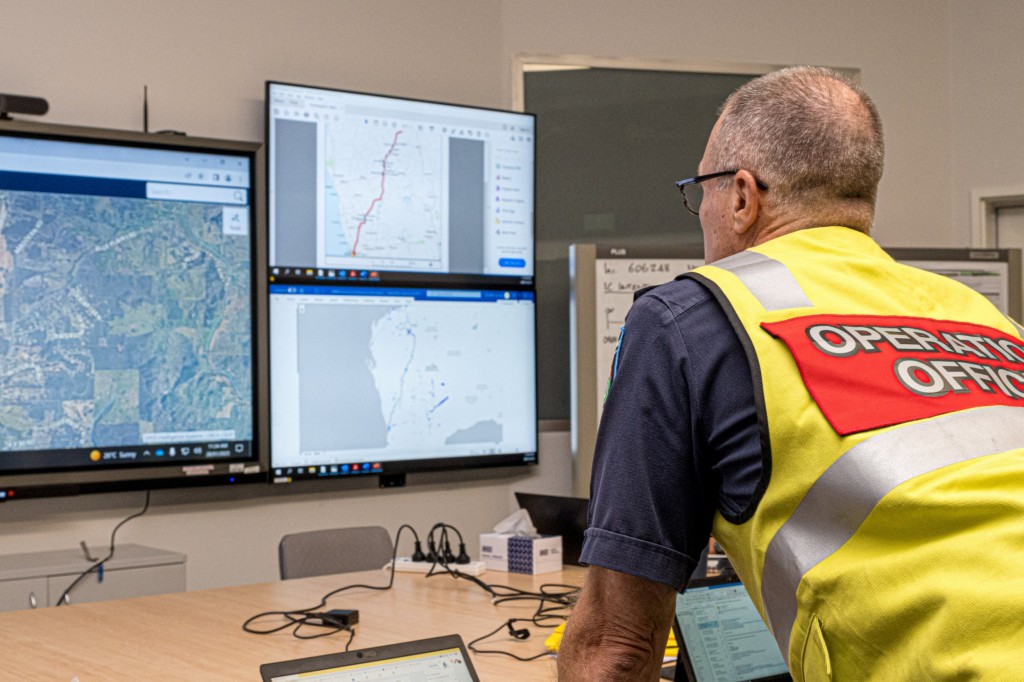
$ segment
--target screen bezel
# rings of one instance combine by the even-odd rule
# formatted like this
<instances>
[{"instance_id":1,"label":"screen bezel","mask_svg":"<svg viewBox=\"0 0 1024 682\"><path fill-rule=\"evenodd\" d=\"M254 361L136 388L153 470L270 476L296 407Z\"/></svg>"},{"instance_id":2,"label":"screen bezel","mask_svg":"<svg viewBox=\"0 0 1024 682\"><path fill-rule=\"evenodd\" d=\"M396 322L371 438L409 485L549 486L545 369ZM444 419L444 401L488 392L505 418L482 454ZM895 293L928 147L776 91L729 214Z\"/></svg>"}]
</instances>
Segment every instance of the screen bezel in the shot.
<instances>
[{"instance_id":1,"label":"screen bezel","mask_svg":"<svg viewBox=\"0 0 1024 682\"><path fill-rule=\"evenodd\" d=\"M456 649L460 652L470 677L475 681L479 678L460 634L452 634L425 639L402 642L381 646L264 664L260 666L261 677L266 682L272 682L295 675L314 674L328 670L367 663L386 664L399 659L426 654L433 655Z\"/></svg>"},{"instance_id":2,"label":"screen bezel","mask_svg":"<svg viewBox=\"0 0 1024 682\"><path fill-rule=\"evenodd\" d=\"M262 195L263 169L262 145L255 142L206 138L194 138L176 134L162 134L7 120L0 120L0 136L28 138L120 147L235 154L249 159L250 205L250 273L252 405L253 430L250 451L245 457L229 457L215 460L193 460L184 465L180 462L155 462L146 464L108 465L101 468L61 468L42 470L0 472L0 501L118 491L265 482L267 470L261 447L265 396L262 387L260 363L264 356L262 328L265 324L258 303L261 298L258 283L264 276L264 228Z\"/></svg>"}]
</instances>

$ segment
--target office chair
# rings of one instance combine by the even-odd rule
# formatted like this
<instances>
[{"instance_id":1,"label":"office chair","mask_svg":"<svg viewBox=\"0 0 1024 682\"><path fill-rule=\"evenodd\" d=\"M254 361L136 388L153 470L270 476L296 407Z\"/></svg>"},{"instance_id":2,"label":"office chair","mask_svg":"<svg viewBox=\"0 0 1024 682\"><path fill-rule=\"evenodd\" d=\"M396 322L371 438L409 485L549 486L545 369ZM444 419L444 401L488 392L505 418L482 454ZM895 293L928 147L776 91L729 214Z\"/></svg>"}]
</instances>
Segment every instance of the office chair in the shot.
<instances>
[{"instance_id":1,"label":"office chair","mask_svg":"<svg viewBox=\"0 0 1024 682\"><path fill-rule=\"evenodd\" d=\"M381 526L367 526L310 531L285 535L281 539L279 545L279 566L282 580L382 568L392 557L393 547L389 532Z\"/></svg>"}]
</instances>

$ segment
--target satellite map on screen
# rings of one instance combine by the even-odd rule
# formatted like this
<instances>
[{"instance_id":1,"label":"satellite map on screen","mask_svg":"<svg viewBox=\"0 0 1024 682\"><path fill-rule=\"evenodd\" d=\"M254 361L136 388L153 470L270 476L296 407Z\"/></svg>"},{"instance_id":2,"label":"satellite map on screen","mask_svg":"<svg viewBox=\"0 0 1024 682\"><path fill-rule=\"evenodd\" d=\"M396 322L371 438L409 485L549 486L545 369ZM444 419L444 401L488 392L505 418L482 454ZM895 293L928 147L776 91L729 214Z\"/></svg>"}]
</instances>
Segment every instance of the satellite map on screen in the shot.
<instances>
[{"instance_id":1,"label":"satellite map on screen","mask_svg":"<svg viewBox=\"0 0 1024 682\"><path fill-rule=\"evenodd\" d=\"M251 438L252 431L250 240L248 233L224 228L226 219L238 220L237 210L214 204L0 190L0 450L37 450L141 443L199 434L223 438Z\"/></svg>"}]
</instances>

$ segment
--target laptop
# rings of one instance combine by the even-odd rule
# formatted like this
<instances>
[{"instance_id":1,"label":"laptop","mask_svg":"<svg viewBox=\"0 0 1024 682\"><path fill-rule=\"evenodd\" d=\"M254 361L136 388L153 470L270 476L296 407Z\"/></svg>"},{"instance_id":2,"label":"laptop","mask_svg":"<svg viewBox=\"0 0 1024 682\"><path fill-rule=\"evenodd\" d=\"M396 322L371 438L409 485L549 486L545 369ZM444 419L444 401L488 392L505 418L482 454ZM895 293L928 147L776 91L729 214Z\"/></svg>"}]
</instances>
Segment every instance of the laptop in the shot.
<instances>
[{"instance_id":1,"label":"laptop","mask_svg":"<svg viewBox=\"0 0 1024 682\"><path fill-rule=\"evenodd\" d=\"M791 680L786 663L772 634L761 618L745 588L734 575L692 579L683 594L677 595L674 629L679 648L679 655L674 673L663 670L662 677L684 682L779 682Z\"/></svg>"},{"instance_id":2,"label":"laptop","mask_svg":"<svg viewBox=\"0 0 1024 682\"><path fill-rule=\"evenodd\" d=\"M516 492L515 496L520 507L526 509L537 532L542 535L560 535L562 539L563 564L578 565L584 538L584 532L587 527L588 499L566 497L520 492Z\"/></svg>"},{"instance_id":3,"label":"laptop","mask_svg":"<svg viewBox=\"0 0 1024 682\"><path fill-rule=\"evenodd\" d=\"M261 665L260 670L263 682L342 682L355 682L387 680L430 680L434 682L480 682L460 636L456 634L377 647Z\"/></svg>"}]
</instances>

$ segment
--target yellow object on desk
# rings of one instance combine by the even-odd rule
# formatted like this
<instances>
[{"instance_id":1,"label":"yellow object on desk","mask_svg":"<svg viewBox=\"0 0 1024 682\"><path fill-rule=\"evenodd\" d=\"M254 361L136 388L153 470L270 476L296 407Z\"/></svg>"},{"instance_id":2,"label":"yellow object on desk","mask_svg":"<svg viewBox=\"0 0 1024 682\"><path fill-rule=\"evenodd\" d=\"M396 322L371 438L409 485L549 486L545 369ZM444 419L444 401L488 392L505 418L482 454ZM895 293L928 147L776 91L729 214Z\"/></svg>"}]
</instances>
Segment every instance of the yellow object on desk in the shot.
<instances>
[{"instance_id":1,"label":"yellow object on desk","mask_svg":"<svg viewBox=\"0 0 1024 682\"><path fill-rule=\"evenodd\" d=\"M550 651L557 652L563 637L566 624L562 623L549 635L545 641L545 645ZM670 630L664 656L667 658L674 658L678 656L678 645L672 630Z\"/></svg>"}]
</instances>

